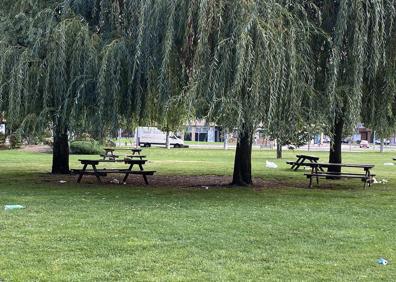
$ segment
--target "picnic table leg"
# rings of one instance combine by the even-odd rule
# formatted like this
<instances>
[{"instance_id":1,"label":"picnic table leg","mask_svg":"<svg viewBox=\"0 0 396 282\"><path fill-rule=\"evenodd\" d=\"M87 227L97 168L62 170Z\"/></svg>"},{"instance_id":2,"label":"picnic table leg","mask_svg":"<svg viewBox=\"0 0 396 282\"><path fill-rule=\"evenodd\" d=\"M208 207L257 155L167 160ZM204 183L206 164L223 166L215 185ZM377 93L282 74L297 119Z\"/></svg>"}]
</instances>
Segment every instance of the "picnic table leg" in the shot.
<instances>
[{"instance_id":1,"label":"picnic table leg","mask_svg":"<svg viewBox=\"0 0 396 282\"><path fill-rule=\"evenodd\" d=\"M96 177L99 183L103 183L102 182L100 178L98 171L97 173L96 165L94 164L92 164L93 169Z\"/></svg>"},{"instance_id":2,"label":"picnic table leg","mask_svg":"<svg viewBox=\"0 0 396 282\"><path fill-rule=\"evenodd\" d=\"M301 160L303 158L299 157L295 163L295 164L292 165L291 169L295 171L299 168L301 163L302 163Z\"/></svg>"},{"instance_id":3,"label":"picnic table leg","mask_svg":"<svg viewBox=\"0 0 396 282\"><path fill-rule=\"evenodd\" d=\"M317 175L318 173L318 167L320 166L316 165L315 166L315 174ZM316 176L317 184L319 187L319 177L320 176Z\"/></svg>"},{"instance_id":4,"label":"picnic table leg","mask_svg":"<svg viewBox=\"0 0 396 282\"><path fill-rule=\"evenodd\" d=\"M84 164L83 168L80 172L77 182L78 183L80 183L83 176L86 170L87 166L87 164Z\"/></svg>"},{"instance_id":5,"label":"picnic table leg","mask_svg":"<svg viewBox=\"0 0 396 282\"><path fill-rule=\"evenodd\" d=\"M144 174L142 174L143 177L146 184L148 185L149 183L146 175ZM142 164L139 164L140 170L140 171L144 171Z\"/></svg>"},{"instance_id":6,"label":"picnic table leg","mask_svg":"<svg viewBox=\"0 0 396 282\"><path fill-rule=\"evenodd\" d=\"M365 183L364 188L366 188L366 184L368 180L369 186L370 188L371 186L371 176L370 169L366 169L366 179Z\"/></svg>"},{"instance_id":7,"label":"picnic table leg","mask_svg":"<svg viewBox=\"0 0 396 282\"><path fill-rule=\"evenodd\" d=\"M126 184L126 180L128 179L129 175L132 170L133 166L133 164L130 164L130 165L127 172L126 173L122 182L124 184Z\"/></svg>"},{"instance_id":8,"label":"picnic table leg","mask_svg":"<svg viewBox=\"0 0 396 282\"><path fill-rule=\"evenodd\" d=\"M312 166L311 170L311 175L309 177L310 181L309 184L309 188L312 188L312 182L313 180L312 179L313 175L312 174L314 174L314 167Z\"/></svg>"},{"instance_id":9,"label":"picnic table leg","mask_svg":"<svg viewBox=\"0 0 396 282\"><path fill-rule=\"evenodd\" d=\"M315 160L311 160L311 162L316 164L319 163ZM324 171L322 167L319 167L319 169L321 172L325 172Z\"/></svg>"}]
</instances>

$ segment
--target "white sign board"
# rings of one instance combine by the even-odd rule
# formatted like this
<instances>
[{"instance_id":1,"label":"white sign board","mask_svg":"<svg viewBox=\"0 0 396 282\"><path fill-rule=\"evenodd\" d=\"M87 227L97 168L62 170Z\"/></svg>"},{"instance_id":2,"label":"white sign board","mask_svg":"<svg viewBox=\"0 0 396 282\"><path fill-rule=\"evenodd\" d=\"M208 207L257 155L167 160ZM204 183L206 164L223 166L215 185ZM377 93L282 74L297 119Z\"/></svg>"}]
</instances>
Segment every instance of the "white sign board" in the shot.
<instances>
[{"instance_id":1,"label":"white sign board","mask_svg":"<svg viewBox=\"0 0 396 282\"><path fill-rule=\"evenodd\" d=\"M5 124L0 124L0 134L5 134Z\"/></svg>"}]
</instances>

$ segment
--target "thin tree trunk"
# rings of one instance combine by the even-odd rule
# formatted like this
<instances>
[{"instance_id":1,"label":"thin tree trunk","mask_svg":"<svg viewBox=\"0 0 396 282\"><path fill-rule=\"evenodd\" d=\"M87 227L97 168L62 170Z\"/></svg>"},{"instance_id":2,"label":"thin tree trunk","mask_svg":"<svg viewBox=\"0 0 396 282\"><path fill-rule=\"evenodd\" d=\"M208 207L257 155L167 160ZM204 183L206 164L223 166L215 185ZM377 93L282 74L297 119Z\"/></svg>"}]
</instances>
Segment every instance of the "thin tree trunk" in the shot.
<instances>
[{"instance_id":1,"label":"thin tree trunk","mask_svg":"<svg viewBox=\"0 0 396 282\"><path fill-rule=\"evenodd\" d=\"M251 164L252 142L253 130L248 129L244 128L239 132L239 136L237 144L235 157L233 177L232 185L243 186L248 186L252 184Z\"/></svg>"},{"instance_id":2,"label":"thin tree trunk","mask_svg":"<svg viewBox=\"0 0 396 282\"><path fill-rule=\"evenodd\" d=\"M167 129L166 134L166 148L169 149L170 149L170 133Z\"/></svg>"},{"instance_id":3,"label":"thin tree trunk","mask_svg":"<svg viewBox=\"0 0 396 282\"><path fill-rule=\"evenodd\" d=\"M227 150L228 148L228 132L225 128L224 133L224 150Z\"/></svg>"},{"instance_id":4,"label":"thin tree trunk","mask_svg":"<svg viewBox=\"0 0 396 282\"><path fill-rule=\"evenodd\" d=\"M53 155L52 168L52 174L70 174L69 165L69 150L68 139L67 128L62 128L56 127L54 131Z\"/></svg>"},{"instance_id":5,"label":"thin tree trunk","mask_svg":"<svg viewBox=\"0 0 396 282\"><path fill-rule=\"evenodd\" d=\"M381 137L380 152L383 153L384 151L384 138ZM375 143L375 140L374 141Z\"/></svg>"},{"instance_id":6,"label":"thin tree trunk","mask_svg":"<svg viewBox=\"0 0 396 282\"><path fill-rule=\"evenodd\" d=\"M277 159L282 159L282 145L280 141L278 139L277 142L277 149L276 156L277 154Z\"/></svg>"},{"instance_id":7,"label":"thin tree trunk","mask_svg":"<svg viewBox=\"0 0 396 282\"><path fill-rule=\"evenodd\" d=\"M330 153L329 156L329 163L338 163L336 164L342 163L342 136L344 124L344 120L340 119L339 120L335 122L333 132L334 135L331 141ZM330 172L339 173L341 172L341 167L336 166L332 166L328 168L329 173Z\"/></svg>"}]
</instances>

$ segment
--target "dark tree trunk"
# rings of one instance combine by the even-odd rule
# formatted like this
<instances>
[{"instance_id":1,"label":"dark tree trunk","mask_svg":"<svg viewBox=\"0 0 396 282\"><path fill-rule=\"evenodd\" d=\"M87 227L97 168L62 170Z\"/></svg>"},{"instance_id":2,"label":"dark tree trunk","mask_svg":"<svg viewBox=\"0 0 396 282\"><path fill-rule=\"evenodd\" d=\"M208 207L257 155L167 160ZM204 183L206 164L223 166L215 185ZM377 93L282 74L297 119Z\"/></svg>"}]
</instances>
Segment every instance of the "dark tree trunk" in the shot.
<instances>
[{"instance_id":1,"label":"dark tree trunk","mask_svg":"<svg viewBox=\"0 0 396 282\"><path fill-rule=\"evenodd\" d=\"M66 174L70 173L69 166L69 153L68 136L66 128L60 128L56 127L54 131L53 155L52 170L52 174Z\"/></svg>"},{"instance_id":2,"label":"dark tree trunk","mask_svg":"<svg viewBox=\"0 0 396 282\"><path fill-rule=\"evenodd\" d=\"M282 159L282 146L281 142L277 141L277 159Z\"/></svg>"},{"instance_id":3,"label":"dark tree trunk","mask_svg":"<svg viewBox=\"0 0 396 282\"><path fill-rule=\"evenodd\" d=\"M344 122L341 118L336 121L334 125L333 132L334 135L331 142L331 145L329 157L329 162L332 163L342 163L342 136L344 124ZM338 167L329 167L328 171L337 173L341 172L341 167L336 166Z\"/></svg>"},{"instance_id":4,"label":"dark tree trunk","mask_svg":"<svg viewBox=\"0 0 396 282\"><path fill-rule=\"evenodd\" d=\"M236 151L235 157L233 177L232 185L243 186L247 186L252 184L251 164L252 142L253 130L242 129L239 135Z\"/></svg>"}]
</instances>

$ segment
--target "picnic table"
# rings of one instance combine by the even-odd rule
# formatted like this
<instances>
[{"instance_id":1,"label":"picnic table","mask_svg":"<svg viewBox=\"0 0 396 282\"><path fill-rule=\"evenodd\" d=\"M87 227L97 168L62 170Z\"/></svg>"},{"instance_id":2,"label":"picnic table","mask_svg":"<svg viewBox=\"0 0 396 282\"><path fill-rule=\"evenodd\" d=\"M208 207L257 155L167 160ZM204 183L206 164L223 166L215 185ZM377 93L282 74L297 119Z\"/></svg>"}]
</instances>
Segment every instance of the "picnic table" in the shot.
<instances>
[{"instance_id":1,"label":"picnic table","mask_svg":"<svg viewBox=\"0 0 396 282\"><path fill-rule=\"evenodd\" d=\"M290 165L291 165L291 169L292 169L295 171L307 161L308 161L311 163L318 163L319 159L319 157L312 156L306 155L296 155L297 159L297 161L287 161L286 163ZM320 167L319 169L322 171L324 170Z\"/></svg>"},{"instance_id":2,"label":"picnic table","mask_svg":"<svg viewBox=\"0 0 396 282\"><path fill-rule=\"evenodd\" d=\"M105 153L100 155L102 158L103 156L103 160L109 159L110 160L114 160L120 156L114 154L115 149L113 148L104 148Z\"/></svg>"},{"instance_id":3,"label":"picnic table","mask_svg":"<svg viewBox=\"0 0 396 282\"><path fill-rule=\"evenodd\" d=\"M344 178L350 178L361 179L364 183L364 189L368 183L370 187L375 175L371 173L371 169L376 166L372 164L350 164L328 163L319 163L311 162L309 163L303 163L302 165L311 167L311 173L304 173L310 180L309 184L309 188L313 188L312 187L313 178L316 178L318 186L319 184L319 178L335 179ZM336 172L324 172L323 168L331 168L329 167L352 168L363 169L365 173L352 173L346 172L348 173Z\"/></svg>"},{"instance_id":4,"label":"picnic table","mask_svg":"<svg viewBox=\"0 0 396 282\"><path fill-rule=\"evenodd\" d=\"M141 153L142 149L138 148L104 148L105 153L100 155L102 158L103 156L103 160L109 159L110 160L114 160L117 158L119 158L119 155L114 154L114 151L117 150L127 150L132 152L132 155L129 155L125 157L131 158L135 158L144 159L146 156L141 155Z\"/></svg>"},{"instance_id":5,"label":"picnic table","mask_svg":"<svg viewBox=\"0 0 396 282\"><path fill-rule=\"evenodd\" d=\"M74 170L74 172L79 174L77 181L77 183L80 183L83 176L86 175L95 175L98 182L102 183L100 176L107 176L107 174L112 173L121 174L125 174L124 179L123 177L122 183L125 183L128 178L130 174L138 174L142 175L144 180L146 184L150 184L148 182L147 175L153 175L156 171L150 171L144 170L143 166L148 160L136 159L128 159L121 160L91 160L81 159L79 160L83 167L81 170ZM123 163L129 166L124 169L115 168L117 169L96 168L98 165L104 163ZM139 170L133 170L133 168L136 164L139 168ZM87 169L88 165L92 167L92 169Z\"/></svg>"}]
</instances>

